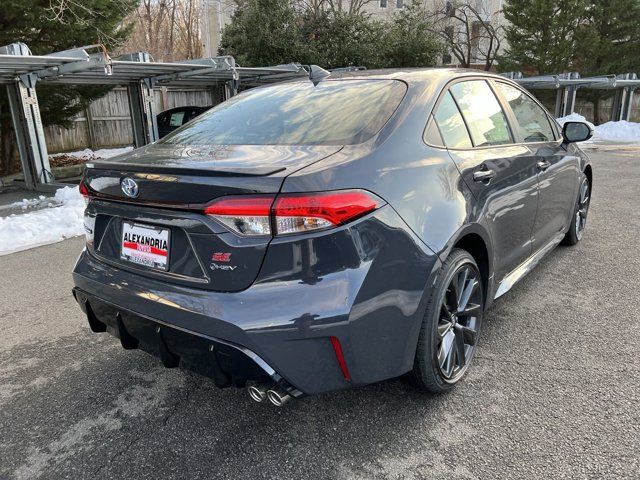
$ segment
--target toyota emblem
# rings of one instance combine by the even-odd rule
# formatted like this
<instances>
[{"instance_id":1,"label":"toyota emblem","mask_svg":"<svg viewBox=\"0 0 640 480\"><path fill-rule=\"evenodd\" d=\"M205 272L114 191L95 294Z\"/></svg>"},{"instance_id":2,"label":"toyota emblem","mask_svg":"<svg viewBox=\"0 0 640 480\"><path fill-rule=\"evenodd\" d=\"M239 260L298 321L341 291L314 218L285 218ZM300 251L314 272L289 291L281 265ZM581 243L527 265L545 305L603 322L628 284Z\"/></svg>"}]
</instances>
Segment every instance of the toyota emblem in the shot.
<instances>
[{"instance_id":1,"label":"toyota emblem","mask_svg":"<svg viewBox=\"0 0 640 480\"><path fill-rule=\"evenodd\" d=\"M138 184L131 178L123 178L121 182L121 188L124 194L129 197L134 198L138 196L139 191Z\"/></svg>"}]
</instances>

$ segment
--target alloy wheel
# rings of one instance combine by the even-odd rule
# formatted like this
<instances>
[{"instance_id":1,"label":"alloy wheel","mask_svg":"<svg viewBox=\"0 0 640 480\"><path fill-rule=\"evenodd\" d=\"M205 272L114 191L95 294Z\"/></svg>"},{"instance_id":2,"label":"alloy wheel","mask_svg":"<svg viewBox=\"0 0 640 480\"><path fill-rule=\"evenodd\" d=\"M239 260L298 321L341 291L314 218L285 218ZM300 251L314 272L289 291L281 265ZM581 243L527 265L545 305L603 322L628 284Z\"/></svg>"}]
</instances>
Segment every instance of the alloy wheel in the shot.
<instances>
[{"instance_id":1,"label":"alloy wheel","mask_svg":"<svg viewBox=\"0 0 640 480\"><path fill-rule=\"evenodd\" d=\"M575 223L575 231L577 239L581 239L584 229L585 229L590 199L589 183L586 177L581 184L577 207Z\"/></svg>"},{"instance_id":2,"label":"alloy wheel","mask_svg":"<svg viewBox=\"0 0 640 480\"><path fill-rule=\"evenodd\" d=\"M450 281L441 304L437 332L437 365L445 382L454 383L463 375L475 352L482 316L482 293L479 272L467 263L458 268L454 273Z\"/></svg>"}]
</instances>

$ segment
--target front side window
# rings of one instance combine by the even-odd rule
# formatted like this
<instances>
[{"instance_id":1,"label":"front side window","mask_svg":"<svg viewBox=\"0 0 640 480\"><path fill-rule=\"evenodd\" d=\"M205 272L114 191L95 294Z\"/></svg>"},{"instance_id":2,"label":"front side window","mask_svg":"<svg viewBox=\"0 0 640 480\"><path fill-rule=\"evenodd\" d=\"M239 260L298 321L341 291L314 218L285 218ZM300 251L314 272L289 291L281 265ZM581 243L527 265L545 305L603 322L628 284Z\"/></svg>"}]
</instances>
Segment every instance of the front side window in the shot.
<instances>
[{"instance_id":1,"label":"front side window","mask_svg":"<svg viewBox=\"0 0 640 480\"><path fill-rule=\"evenodd\" d=\"M170 122L169 122L171 127L178 127L182 125L184 123L185 111L183 110L184 111L180 111L172 113L170 118Z\"/></svg>"},{"instance_id":2,"label":"front side window","mask_svg":"<svg viewBox=\"0 0 640 480\"><path fill-rule=\"evenodd\" d=\"M504 97L509 104L515 116L520 133L525 142L538 142L553 141L555 138L546 112L532 99L527 94L521 90L505 83L501 82L497 82L496 84Z\"/></svg>"},{"instance_id":3,"label":"front side window","mask_svg":"<svg viewBox=\"0 0 640 480\"><path fill-rule=\"evenodd\" d=\"M391 116L402 100L407 88L405 83L397 80L372 80L324 80L315 85L311 82L283 83L244 92L218 105L163 139L161 143L181 145L341 145L362 143L377 133Z\"/></svg>"},{"instance_id":4,"label":"front side window","mask_svg":"<svg viewBox=\"0 0 640 480\"><path fill-rule=\"evenodd\" d=\"M469 148L472 146L466 126L462 117L450 93L446 92L442 97L434 114L435 121L439 129L446 146L449 148Z\"/></svg>"},{"instance_id":5,"label":"front side window","mask_svg":"<svg viewBox=\"0 0 640 480\"><path fill-rule=\"evenodd\" d=\"M474 146L489 146L513 143L513 141L506 117L496 97L485 80L473 80L457 83L450 88L451 93L455 99L467 124Z\"/></svg>"}]
</instances>

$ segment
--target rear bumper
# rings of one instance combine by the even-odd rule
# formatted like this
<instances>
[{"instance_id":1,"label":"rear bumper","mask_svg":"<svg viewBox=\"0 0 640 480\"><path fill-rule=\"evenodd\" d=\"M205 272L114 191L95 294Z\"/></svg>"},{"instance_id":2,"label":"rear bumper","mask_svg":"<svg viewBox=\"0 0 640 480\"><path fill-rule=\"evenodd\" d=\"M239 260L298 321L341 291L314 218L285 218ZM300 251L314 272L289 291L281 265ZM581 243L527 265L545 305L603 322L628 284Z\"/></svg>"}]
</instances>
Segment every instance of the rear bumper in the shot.
<instances>
[{"instance_id":1,"label":"rear bumper","mask_svg":"<svg viewBox=\"0 0 640 480\"><path fill-rule=\"evenodd\" d=\"M81 309L86 315L91 330L96 333L108 332L119 339L124 349L135 349L140 348L159 357L165 367L170 368L181 366L213 379L216 385L221 388L232 386L243 387L248 379L261 383L277 384L295 398L303 394L277 374L266 362L253 352L244 347L196 332L185 330L157 319L153 319L112 304L75 287L73 294Z\"/></svg>"},{"instance_id":2,"label":"rear bumper","mask_svg":"<svg viewBox=\"0 0 640 480\"><path fill-rule=\"evenodd\" d=\"M176 285L120 269L101 261L86 251L81 254L74 270L75 293L83 310L92 314L122 340L122 329L134 340L150 345L170 367L177 356L189 367L210 376L221 386L242 384L244 380L275 381L294 395L319 393L377 381L403 374L412 368L418 335L424 312L425 290L433 283L439 264L437 256L416 238L392 209L387 206L349 226L333 231L271 241L257 280L250 288L237 292L216 292ZM345 379L331 342L332 335L340 341L351 378ZM221 361L222 352L227 353L238 361ZM217 365L208 365L212 345ZM216 378L216 366L225 374Z\"/></svg>"}]
</instances>

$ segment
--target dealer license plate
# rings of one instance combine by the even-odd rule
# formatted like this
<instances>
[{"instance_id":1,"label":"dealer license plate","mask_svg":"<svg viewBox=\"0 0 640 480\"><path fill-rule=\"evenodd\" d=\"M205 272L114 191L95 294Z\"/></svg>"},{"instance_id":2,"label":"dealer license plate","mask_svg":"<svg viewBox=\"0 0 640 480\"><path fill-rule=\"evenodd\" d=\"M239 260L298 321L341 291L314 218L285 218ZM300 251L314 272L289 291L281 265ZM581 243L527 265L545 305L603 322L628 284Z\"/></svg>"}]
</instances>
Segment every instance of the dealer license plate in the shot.
<instances>
[{"instance_id":1,"label":"dealer license plate","mask_svg":"<svg viewBox=\"0 0 640 480\"><path fill-rule=\"evenodd\" d=\"M121 259L130 262L140 265L156 269L167 270L169 265L168 260L170 233L168 229L147 225L124 221L122 227Z\"/></svg>"}]
</instances>

